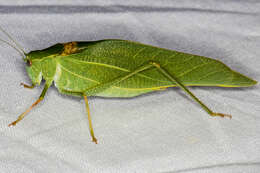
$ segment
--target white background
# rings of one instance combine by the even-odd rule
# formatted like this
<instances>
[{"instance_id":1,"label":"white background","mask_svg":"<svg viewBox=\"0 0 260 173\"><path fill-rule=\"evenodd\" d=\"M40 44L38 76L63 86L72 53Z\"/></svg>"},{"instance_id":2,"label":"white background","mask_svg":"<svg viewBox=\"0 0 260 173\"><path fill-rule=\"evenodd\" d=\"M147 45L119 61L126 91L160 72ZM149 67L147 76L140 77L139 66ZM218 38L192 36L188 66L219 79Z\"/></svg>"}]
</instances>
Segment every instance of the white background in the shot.
<instances>
[{"instance_id":1,"label":"white background","mask_svg":"<svg viewBox=\"0 0 260 173\"><path fill-rule=\"evenodd\" d=\"M42 85L32 90L25 89L18 84L22 82L30 84L30 80L25 70L25 64L19 54L8 46L1 44L0 49L0 172L7 173L36 173L57 172L69 173L76 172L81 173L92 172L157 172L163 173L204 172L243 172L256 173L260 171L260 90L259 85L247 88L192 87L191 90L206 104L215 111L232 114L233 119L214 117L209 116L192 100L179 89L174 88L129 99L89 98L95 133L98 139L99 144L95 145L91 140L88 129L88 124L83 99L60 95L54 86L49 89L44 101L36 108L21 122L11 129L7 125L14 120L37 99L43 89ZM156 46L209 57L220 60L233 69L260 82L260 1L213 0L209 1L190 0L178 1L163 0L159 1L153 0L139 1L135 0L127 2L121 0L113 1L57 1L5 1L1 0L0 5L0 25L20 43L27 52L48 47L58 42L77 41L85 41L116 38L136 41ZM1 33L0 38L7 38Z\"/></svg>"}]
</instances>

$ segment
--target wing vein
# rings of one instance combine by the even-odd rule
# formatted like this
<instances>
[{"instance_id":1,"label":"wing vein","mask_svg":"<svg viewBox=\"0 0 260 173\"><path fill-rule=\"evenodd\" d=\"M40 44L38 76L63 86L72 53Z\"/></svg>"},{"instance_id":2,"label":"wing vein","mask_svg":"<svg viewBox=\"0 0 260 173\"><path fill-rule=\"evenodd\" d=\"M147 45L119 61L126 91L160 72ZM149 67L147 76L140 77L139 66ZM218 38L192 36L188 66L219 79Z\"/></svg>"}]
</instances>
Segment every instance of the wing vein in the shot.
<instances>
[{"instance_id":1,"label":"wing vein","mask_svg":"<svg viewBox=\"0 0 260 173\"><path fill-rule=\"evenodd\" d=\"M83 76L75 73L67 69L63 66L60 64L60 67L64 70L74 75L75 76L76 76L82 79L90 81L95 83L99 84L101 83L97 81Z\"/></svg>"},{"instance_id":2,"label":"wing vein","mask_svg":"<svg viewBox=\"0 0 260 173\"><path fill-rule=\"evenodd\" d=\"M181 77L188 73L193 71L198 68L202 67L209 64L214 63L214 61L210 62L196 66L188 70L187 70L184 72L178 75L178 77Z\"/></svg>"},{"instance_id":3,"label":"wing vein","mask_svg":"<svg viewBox=\"0 0 260 173\"><path fill-rule=\"evenodd\" d=\"M144 50L147 48L145 47L144 47L139 50L138 51L133 57L133 59L136 59L134 58Z\"/></svg>"},{"instance_id":4,"label":"wing vein","mask_svg":"<svg viewBox=\"0 0 260 173\"><path fill-rule=\"evenodd\" d=\"M101 63L95 62L89 62L76 59L66 59L73 62L74 61L80 62L81 63L90 64L103 66L107 67L112 68L126 72L132 72L128 69L124 68L108 64ZM152 80L160 82L167 82L169 81L160 80L152 78L143 74L137 74L138 76L146 78Z\"/></svg>"},{"instance_id":5,"label":"wing vein","mask_svg":"<svg viewBox=\"0 0 260 173\"><path fill-rule=\"evenodd\" d=\"M195 81L197 82L210 76L216 73L221 72L226 70L217 70L219 71L215 71L211 72L197 80Z\"/></svg>"}]
</instances>

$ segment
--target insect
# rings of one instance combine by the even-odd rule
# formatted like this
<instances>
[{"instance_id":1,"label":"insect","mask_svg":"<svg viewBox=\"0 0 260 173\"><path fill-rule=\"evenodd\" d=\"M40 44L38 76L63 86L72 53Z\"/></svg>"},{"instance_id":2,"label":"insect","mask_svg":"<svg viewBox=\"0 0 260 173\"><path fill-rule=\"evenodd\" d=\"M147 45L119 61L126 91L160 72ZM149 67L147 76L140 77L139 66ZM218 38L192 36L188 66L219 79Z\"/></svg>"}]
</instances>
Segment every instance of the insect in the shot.
<instances>
[{"instance_id":1,"label":"insect","mask_svg":"<svg viewBox=\"0 0 260 173\"><path fill-rule=\"evenodd\" d=\"M33 88L41 83L42 79L45 79L44 89L38 99L23 113L13 122L8 125L13 127L26 116L32 108L42 101L49 87L54 83L59 92L64 94L83 97L85 101L89 125L90 133L93 142L98 143L94 133L87 97L90 96L113 97L132 97L170 87L179 87L184 91L202 107L209 115L214 116L227 117L231 118L231 115L214 112L196 97L188 88L188 86L208 86L231 87L247 87L255 85L258 82L232 70L220 61L205 57L165 49L130 41L122 40L105 40L86 42L79 42L59 43L45 49L33 51L26 53L18 43L5 31L1 28L2 32L6 34L15 44L14 45L4 39L0 40L12 47L22 55L26 64L26 69L33 85L21 84L26 88Z\"/></svg>"}]
</instances>

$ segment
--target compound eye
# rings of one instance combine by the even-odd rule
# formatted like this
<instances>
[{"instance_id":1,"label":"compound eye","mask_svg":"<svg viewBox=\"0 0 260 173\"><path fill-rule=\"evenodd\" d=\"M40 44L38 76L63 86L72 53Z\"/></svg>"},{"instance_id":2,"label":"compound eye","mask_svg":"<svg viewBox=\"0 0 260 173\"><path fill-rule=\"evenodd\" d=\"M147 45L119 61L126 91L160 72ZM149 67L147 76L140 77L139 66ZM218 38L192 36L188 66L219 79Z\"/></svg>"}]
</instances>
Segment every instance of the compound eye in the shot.
<instances>
[{"instance_id":1,"label":"compound eye","mask_svg":"<svg viewBox=\"0 0 260 173\"><path fill-rule=\"evenodd\" d=\"M31 66L32 64L31 60L27 60L26 62L27 66Z\"/></svg>"}]
</instances>

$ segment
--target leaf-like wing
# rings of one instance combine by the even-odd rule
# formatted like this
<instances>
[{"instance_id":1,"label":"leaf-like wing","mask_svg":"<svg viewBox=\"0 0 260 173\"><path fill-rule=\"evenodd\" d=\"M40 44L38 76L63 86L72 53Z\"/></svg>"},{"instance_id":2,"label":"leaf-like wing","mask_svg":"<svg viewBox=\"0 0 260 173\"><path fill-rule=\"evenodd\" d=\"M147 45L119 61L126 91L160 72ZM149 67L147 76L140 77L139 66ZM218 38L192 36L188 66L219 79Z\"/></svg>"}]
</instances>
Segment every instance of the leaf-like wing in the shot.
<instances>
[{"instance_id":1,"label":"leaf-like wing","mask_svg":"<svg viewBox=\"0 0 260 173\"><path fill-rule=\"evenodd\" d=\"M129 41L121 40L102 40L104 41L88 42L79 42L78 45L81 49L80 53L58 58L59 63L62 70L62 75L68 77L63 77L63 82L61 86L65 86L70 89L81 90L112 80L120 76L125 75L139 67L153 61L158 63L166 70L178 78L184 85L191 86L210 86L233 87L239 87L252 86L257 82L232 70L221 62L213 59L160 48ZM154 68L140 73L126 80L121 82L99 94L100 96L121 97L128 97L133 96L167 87L175 86L175 83L171 82ZM69 76L73 76L72 83L68 84Z\"/></svg>"}]
</instances>

